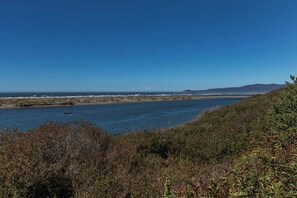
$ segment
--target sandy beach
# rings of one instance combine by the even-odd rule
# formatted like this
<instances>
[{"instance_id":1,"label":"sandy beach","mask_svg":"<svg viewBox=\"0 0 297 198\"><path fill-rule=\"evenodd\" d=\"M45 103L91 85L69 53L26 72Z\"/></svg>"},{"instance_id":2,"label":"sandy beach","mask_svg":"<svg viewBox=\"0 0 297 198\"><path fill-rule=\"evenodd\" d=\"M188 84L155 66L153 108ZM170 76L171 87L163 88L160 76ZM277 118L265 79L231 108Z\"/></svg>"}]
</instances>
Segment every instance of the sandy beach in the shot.
<instances>
[{"instance_id":1,"label":"sandy beach","mask_svg":"<svg viewBox=\"0 0 297 198\"><path fill-rule=\"evenodd\" d=\"M53 98L0 98L0 109L23 108L46 107L71 106L78 105L92 105L105 104L124 103L147 102L166 101L189 100L209 99L218 98L246 98L249 96L233 96L228 96L133 96L111 97L73 97L69 98L65 97Z\"/></svg>"}]
</instances>

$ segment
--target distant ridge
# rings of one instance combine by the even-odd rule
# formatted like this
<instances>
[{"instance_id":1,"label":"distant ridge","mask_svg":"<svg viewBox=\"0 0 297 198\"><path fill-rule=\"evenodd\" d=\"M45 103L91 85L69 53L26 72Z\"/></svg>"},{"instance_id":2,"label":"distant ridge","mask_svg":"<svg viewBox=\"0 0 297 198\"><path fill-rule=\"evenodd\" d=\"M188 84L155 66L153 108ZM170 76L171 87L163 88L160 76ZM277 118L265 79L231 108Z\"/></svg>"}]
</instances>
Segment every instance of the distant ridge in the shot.
<instances>
[{"instance_id":1,"label":"distant ridge","mask_svg":"<svg viewBox=\"0 0 297 198\"><path fill-rule=\"evenodd\" d=\"M276 84L254 84L252 85L248 85L240 87L239 87L217 88L204 90L185 90L184 93L191 93L199 95L248 95L263 94L279 89L284 87L286 85Z\"/></svg>"}]
</instances>

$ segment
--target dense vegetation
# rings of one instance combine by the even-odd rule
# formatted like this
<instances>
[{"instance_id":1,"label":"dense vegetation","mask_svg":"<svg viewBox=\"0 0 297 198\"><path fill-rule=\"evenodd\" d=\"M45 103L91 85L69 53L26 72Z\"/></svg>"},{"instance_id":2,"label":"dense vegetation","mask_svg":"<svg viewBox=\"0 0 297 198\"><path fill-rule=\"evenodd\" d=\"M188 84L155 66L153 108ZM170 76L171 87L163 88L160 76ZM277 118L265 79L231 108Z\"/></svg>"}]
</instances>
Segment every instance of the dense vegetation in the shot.
<instances>
[{"instance_id":1,"label":"dense vegetation","mask_svg":"<svg viewBox=\"0 0 297 198\"><path fill-rule=\"evenodd\" d=\"M289 82L287 88L281 92L280 96L276 99L269 114L269 122L270 130L266 131L265 137L261 140L255 138L249 147L251 149L239 159L235 161L232 171L225 177L220 178L217 180L213 180L211 184L204 194L216 197L224 197L228 196L241 197L297 197L297 77L291 76L293 82L291 85Z\"/></svg>"},{"instance_id":2,"label":"dense vegetation","mask_svg":"<svg viewBox=\"0 0 297 198\"><path fill-rule=\"evenodd\" d=\"M135 133L121 136L109 137L101 130L87 123L79 122L64 124L50 123L23 134L16 132L0 132L0 197L128 197L225 197L231 196L254 197L263 197L267 196L284 197L295 197L297 192L296 185L297 165L296 136L296 82L283 90L260 96L251 97L237 104L208 112L200 116L197 120L180 127L149 132Z\"/></svg>"}]
</instances>

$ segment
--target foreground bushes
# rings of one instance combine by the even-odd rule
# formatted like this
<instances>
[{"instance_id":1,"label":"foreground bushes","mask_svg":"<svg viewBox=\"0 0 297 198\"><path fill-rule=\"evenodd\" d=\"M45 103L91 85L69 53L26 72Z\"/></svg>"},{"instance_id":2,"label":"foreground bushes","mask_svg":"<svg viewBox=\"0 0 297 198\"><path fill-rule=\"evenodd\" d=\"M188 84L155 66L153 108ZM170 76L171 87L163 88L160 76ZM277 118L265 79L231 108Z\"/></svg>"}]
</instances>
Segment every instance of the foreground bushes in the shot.
<instances>
[{"instance_id":1,"label":"foreground bushes","mask_svg":"<svg viewBox=\"0 0 297 198\"><path fill-rule=\"evenodd\" d=\"M263 141L256 139L250 145L250 151L243 155L240 159L235 161L232 171L226 176L212 181L208 188L198 193L200 196L223 197L297 197L297 80L294 76L290 76L294 83L288 85L281 93L273 105L269 114L269 118L270 130L267 131Z\"/></svg>"},{"instance_id":2,"label":"foreground bushes","mask_svg":"<svg viewBox=\"0 0 297 198\"><path fill-rule=\"evenodd\" d=\"M87 195L88 190L92 190L92 185L103 177L106 164L106 152L109 140L108 136L99 129L85 123L79 123L59 124L51 123L15 138L8 139L2 147L0 151L0 197L69 197L75 195Z\"/></svg>"},{"instance_id":3,"label":"foreground bushes","mask_svg":"<svg viewBox=\"0 0 297 198\"><path fill-rule=\"evenodd\" d=\"M224 177L218 180L213 180L209 187L202 194L213 197L292 197L297 197L297 134L293 132L288 132L283 134L272 135L265 138L265 144L253 145L255 148L247 154L243 155L240 159L236 161L232 170L227 177Z\"/></svg>"},{"instance_id":4,"label":"foreground bushes","mask_svg":"<svg viewBox=\"0 0 297 198\"><path fill-rule=\"evenodd\" d=\"M287 88L283 90L281 95L280 96L276 101L271 111L269 116L271 128L274 132L280 132L293 131L297 132L297 79L295 76L291 76L293 83L286 83L288 84Z\"/></svg>"}]
</instances>

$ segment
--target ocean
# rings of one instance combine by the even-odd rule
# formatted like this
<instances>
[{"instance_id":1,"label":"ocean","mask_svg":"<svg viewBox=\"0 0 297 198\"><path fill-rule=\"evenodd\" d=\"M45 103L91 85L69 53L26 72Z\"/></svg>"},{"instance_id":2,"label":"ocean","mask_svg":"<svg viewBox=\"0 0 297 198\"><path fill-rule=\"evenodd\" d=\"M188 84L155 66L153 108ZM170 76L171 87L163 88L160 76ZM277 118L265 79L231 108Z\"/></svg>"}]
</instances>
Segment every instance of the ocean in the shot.
<instances>
[{"instance_id":1,"label":"ocean","mask_svg":"<svg viewBox=\"0 0 297 198\"><path fill-rule=\"evenodd\" d=\"M49 98L70 97L106 97L137 96L165 96L184 95L194 95L182 92L5 92L0 93L0 98Z\"/></svg>"}]
</instances>

